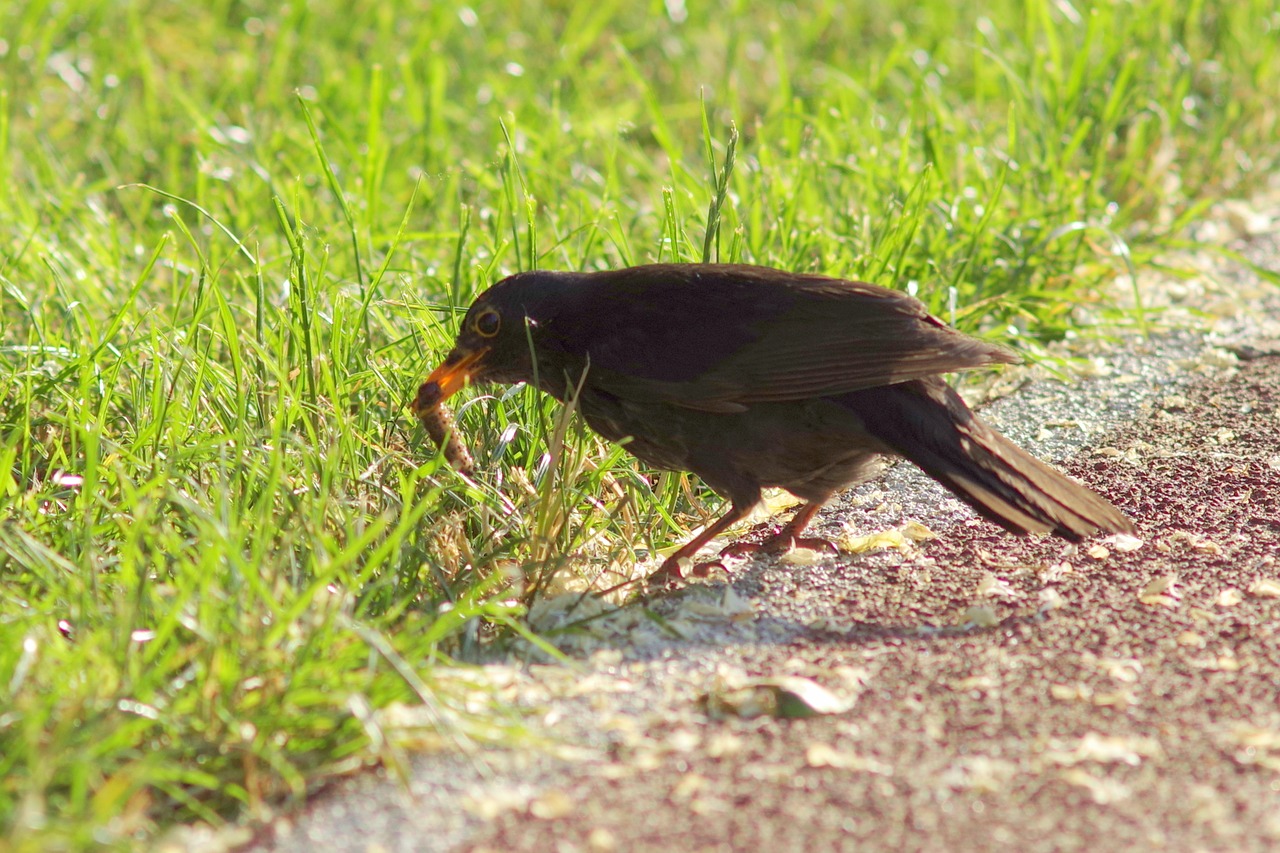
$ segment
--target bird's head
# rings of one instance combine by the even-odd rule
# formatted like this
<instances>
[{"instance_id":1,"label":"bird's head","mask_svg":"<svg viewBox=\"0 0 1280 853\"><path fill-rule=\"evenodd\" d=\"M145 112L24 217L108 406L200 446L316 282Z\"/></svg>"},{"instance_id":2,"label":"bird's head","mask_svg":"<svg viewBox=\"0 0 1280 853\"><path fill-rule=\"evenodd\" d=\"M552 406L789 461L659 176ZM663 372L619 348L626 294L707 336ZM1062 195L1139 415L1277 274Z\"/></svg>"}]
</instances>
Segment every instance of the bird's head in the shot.
<instances>
[{"instance_id":1,"label":"bird's head","mask_svg":"<svg viewBox=\"0 0 1280 853\"><path fill-rule=\"evenodd\" d=\"M533 354L543 325L553 319L558 298L571 282L569 274L545 272L528 272L515 275L500 281L475 299L463 319L454 346L441 364L428 376L411 408L417 414L432 408L469 384L487 382L510 383L534 381Z\"/></svg>"}]
</instances>

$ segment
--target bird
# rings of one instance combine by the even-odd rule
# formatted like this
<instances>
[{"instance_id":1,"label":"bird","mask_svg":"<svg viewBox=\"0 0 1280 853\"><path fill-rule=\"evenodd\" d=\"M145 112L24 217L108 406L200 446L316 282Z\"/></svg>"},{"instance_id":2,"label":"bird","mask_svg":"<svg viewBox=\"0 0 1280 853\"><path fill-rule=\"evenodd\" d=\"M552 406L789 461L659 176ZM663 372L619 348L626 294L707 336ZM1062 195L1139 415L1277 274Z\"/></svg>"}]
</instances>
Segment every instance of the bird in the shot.
<instances>
[{"instance_id":1,"label":"bird","mask_svg":"<svg viewBox=\"0 0 1280 853\"><path fill-rule=\"evenodd\" d=\"M1111 502L1023 450L974 413L941 374L1020 361L1011 350L953 330L910 294L869 283L753 265L664 263L597 271L526 271L504 278L474 299L461 323L453 348L422 384L409 409L427 422L450 396L470 384L530 384L563 402L573 397L591 429L655 468L694 473L730 505L725 513L669 556L651 577L679 579L704 545L750 513L768 487L780 487L805 502L765 547L794 545L817 512L837 492L876 475L889 457L904 457L984 517L1014 534L1053 534L1074 543L1095 535L1135 531L1132 522Z\"/></svg>"}]
</instances>

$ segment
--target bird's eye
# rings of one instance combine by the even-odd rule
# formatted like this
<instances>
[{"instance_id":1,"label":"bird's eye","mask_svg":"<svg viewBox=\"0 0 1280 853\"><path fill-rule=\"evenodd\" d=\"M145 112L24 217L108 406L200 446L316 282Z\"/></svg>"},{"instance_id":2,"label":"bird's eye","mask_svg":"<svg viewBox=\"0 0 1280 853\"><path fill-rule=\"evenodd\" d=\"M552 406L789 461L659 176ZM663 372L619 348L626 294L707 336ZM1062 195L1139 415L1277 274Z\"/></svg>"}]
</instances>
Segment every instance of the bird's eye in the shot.
<instances>
[{"instance_id":1,"label":"bird's eye","mask_svg":"<svg viewBox=\"0 0 1280 853\"><path fill-rule=\"evenodd\" d=\"M480 336L488 338L494 337L499 331L501 324L501 319L499 314L496 310L490 309L484 309L476 318L473 324L474 329Z\"/></svg>"}]
</instances>

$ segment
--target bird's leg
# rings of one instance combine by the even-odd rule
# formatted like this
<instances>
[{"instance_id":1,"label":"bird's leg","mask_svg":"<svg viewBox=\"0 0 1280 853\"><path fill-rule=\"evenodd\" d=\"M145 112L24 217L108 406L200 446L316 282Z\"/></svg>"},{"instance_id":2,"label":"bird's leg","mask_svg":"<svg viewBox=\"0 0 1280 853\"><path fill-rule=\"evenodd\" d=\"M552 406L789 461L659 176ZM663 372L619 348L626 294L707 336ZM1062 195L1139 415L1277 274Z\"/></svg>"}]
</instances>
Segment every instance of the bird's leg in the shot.
<instances>
[{"instance_id":1,"label":"bird's leg","mask_svg":"<svg viewBox=\"0 0 1280 853\"><path fill-rule=\"evenodd\" d=\"M721 556L735 556L762 551L785 551L797 546L816 550L827 549L836 552L835 546L827 540L814 537L801 537L800 535L820 509L825 501L811 501L800 508L789 522L775 535L759 543L739 543L731 544L721 551Z\"/></svg>"},{"instance_id":2,"label":"bird's leg","mask_svg":"<svg viewBox=\"0 0 1280 853\"><path fill-rule=\"evenodd\" d=\"M723 531L743 518L750 512L752 505L741 506L734 503L728 512L722 517L707 527L699 534L666 559L650 578L657 579L679 580L686 577L680 562L686 558L692 559L705 544Z\"/></svg>"}]
</instances>

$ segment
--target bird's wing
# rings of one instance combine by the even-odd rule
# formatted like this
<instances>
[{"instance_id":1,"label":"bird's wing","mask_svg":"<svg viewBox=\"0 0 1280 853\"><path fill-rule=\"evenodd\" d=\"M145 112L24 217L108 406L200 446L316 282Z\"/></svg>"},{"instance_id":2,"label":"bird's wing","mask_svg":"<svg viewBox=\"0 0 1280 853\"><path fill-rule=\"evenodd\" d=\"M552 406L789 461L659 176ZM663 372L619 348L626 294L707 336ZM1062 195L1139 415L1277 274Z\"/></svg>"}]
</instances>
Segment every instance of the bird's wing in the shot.
<instances>
[{"instance_id":1,"label":"bird's wing","mask_svg":"<svg viewBox=\"0 0 1280 853\"><path fill-rule=\"evenodd\" d=\"M672 403L712 411L739 411L751 403L784 401L839 394L987 364L1016 362L1018 357L999 347L956 332L928 314L922 303L906 294L862 283L739 265L665 265L588 274L571 309L558 316L544 341L588 359L590 383L623 399Z\"/></svg>"}]
</instances>

